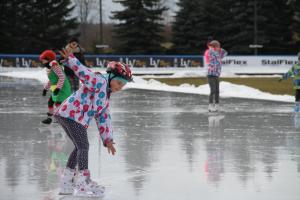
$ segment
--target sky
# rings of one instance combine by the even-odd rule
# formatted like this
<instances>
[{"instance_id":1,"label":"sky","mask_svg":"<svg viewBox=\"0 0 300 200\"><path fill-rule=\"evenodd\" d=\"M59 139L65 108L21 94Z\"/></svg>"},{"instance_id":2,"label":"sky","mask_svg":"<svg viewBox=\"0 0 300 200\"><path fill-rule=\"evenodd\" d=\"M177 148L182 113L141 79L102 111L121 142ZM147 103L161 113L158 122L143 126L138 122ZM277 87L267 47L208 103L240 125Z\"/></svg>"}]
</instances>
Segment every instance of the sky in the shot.
<instances>
[{"instance_id":1,"label":"sky","mask_svg":"<svg viewBox=\"0 0 300 200\"><path fill-rule=\"evenodd\" d=\"M294 102L294 97L287 95L276 95L264 92L257 89L242 85L233 84L228 82L220 81L220 97L223 98L233 97L238 98L256 99L265 100L277 101L284 102ZM209 88L208 84L202 85L197 87L193 85L185 84L178 86L170 86L160 82L153 79L146 81L140 76L134 76L134 83L129 83L124 87L127 88L153 90L161 91L174 92L186 93L204 95L209 95ZM8 72L0 72L0 76L6 76L19 78L23 78L36 79L42 83L46 83L48 79L46 75L45 69L26 69L18 70L16 67L16 70ZM169 77L194 77L194 73L189 70L182 70ZM223 77L231 77L231 75L225 68ZM259 71L261 69L255 68L250 69ZM151 69L148 69L148 72L151 72Z\"/></svg>"}]
</instances>

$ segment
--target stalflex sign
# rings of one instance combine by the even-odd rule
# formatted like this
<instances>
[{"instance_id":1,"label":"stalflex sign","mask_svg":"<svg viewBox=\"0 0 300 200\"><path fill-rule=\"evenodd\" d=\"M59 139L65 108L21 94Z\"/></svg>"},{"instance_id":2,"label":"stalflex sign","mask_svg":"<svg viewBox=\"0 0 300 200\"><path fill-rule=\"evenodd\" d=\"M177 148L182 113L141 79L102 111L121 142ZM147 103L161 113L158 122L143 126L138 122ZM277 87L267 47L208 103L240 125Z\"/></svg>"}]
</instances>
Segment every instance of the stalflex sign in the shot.
<instances>
[{"instance_id":1,"label":"stalflex sign","mask_svg":"<svg viewBox=\"0 0 300 200\"><path fill-rule=\"evenodd\" d=\"M104 68L107 62L112 61L120 61L130 65L131 67L142 68L191 68L204 67L203 56L197 55L86 55L86 60L88 65L92 67L99 67ZM226 56L222 61L223 66L234 67L242 68L255 67L283 67L287 68L298 62L297 57L295 56ZM18 54L0 54L0 67L19 67L32 68L42 66L38 59L38 55Z\"/></svg>"}]
</instances>

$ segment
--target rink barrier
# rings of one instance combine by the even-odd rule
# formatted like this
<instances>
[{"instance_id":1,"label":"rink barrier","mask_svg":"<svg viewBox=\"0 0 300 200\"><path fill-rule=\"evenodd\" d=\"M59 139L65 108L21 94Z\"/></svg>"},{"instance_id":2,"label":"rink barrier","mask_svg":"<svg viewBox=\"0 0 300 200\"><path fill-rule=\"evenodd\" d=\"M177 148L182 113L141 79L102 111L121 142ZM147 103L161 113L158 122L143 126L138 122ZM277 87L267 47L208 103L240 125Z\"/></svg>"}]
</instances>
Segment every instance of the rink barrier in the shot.
<instances>
[{"instance_id":1,"label":"rink barrier","mask_svg":"<svg viewBox=\"0 0 300 200\"><path fill-rule=\"evenodd\" d=\"M203 67L203 56L199 56L175 55L116 55L85 55L86 65L93 67L97 67L104 68L106 67L106 63L110 61L120 61L130 65L130 67L141 68L149 68L147 67L155 68L178 67L182 68L195 67ZM0 54L0 67L15 67L30 68L41 67L41 64L39 60L39 55L31 54Z\"/></svg>"},{"instance_id":2,"label":"rink barrier","mask_svg":"<svg viewBox=\"0 0 300 200\"><path fill-rule=\"evenodd\" d=\"M204 63L203 56L199 55L85 55L86 60L85 64L92 67L96 67L105 68L107 62L112 61L119 61L123 62L127 64L131 67L138 68L194 68L204 67ZM238 67L239 69L253 67L258 67L263 68L270 67L285 68L290 67L297 62L297 56L255 56L251 55L247 56L230 56L225 57L222 61L223 67ZM39 60L39 55L35 54L0 54L0 67L34 68L42 66Z\"/></svg>"}]
</instances>

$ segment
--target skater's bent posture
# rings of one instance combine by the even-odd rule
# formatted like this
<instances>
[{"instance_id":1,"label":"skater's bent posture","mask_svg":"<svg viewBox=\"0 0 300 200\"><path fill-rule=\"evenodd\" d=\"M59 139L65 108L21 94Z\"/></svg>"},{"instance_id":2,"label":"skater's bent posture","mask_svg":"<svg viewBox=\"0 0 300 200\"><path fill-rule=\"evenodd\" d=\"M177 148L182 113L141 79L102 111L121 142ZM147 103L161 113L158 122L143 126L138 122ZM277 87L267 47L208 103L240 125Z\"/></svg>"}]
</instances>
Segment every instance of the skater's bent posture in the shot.
<instances>
[{"instance_id":1,"label":"skater's bent posture","mask_svg":"<svg viewBox=\"0 0 300 200\"><path fill-rule=\"evenodd\" d=\"M54 107L54 106L58 107L65 99L71 95L71 89L70 84L63 71L61 66L60 66L56 60L56 53L50 50L45 50L40 56L39 58L42 63L47 69L48 82L47 83L44 87L42 96L46 96L47 91L51 89L52 93L48 101L48 111L47 113L48 117L41 122L45 124L49 124L52 122L52 118Z\"/></svg>"},{"instance_id":2,"label":"skater's bent posture","mask_svg":"<svg viewBox=\"0 0 300 200\"><path fill-rule=\"evenodd\" d=\"M76 196L101 196L104 191L104 187L99 185L90 179L90 173L88 169L88 157L89 145L87 133L87 129L93 117L95 120L104 146L108 149L108 153L112 153L113 156L116 151L113 140L113 136L109 106L109 100L111 92L117 92L123 88L126 83L132 81L132 76L130 68L125 64L118 62L108 62L107 74L94 73L78 61L67 49L60 53L65 59L66 65L73 70L83 84L81 87L66 100L55 113L55 117L61 125L75 146L73 151L70 155L60 183L60 194L73 194ZM78 175L76 183L73 182L76 172ZM78 172L75 171L77 166Z\"/></svg>"},{"instance_id":3,"label":"skater's bent posture","mask_svg":"<svg viewBox=\"0 0 300 200\"><path fill-rule=\"evenodd\" d=\"M209 111L218 111L219 103L219 77L221 73L222 61L222 59L228 54L225 50L220 47L220 43L216 40L214 40L209 43L210 48L208 52L208 70L207 74L208 82L210 88L209 103Z\"/></svg>"},{"instance_id":4,"label":"skater's bent posture","mask_svg":"<svg viewBox=\"0 0 300 200\"><path fill-rule=\"evenodd\" d=\"M283 74L282 78L279 80L285 80L291 77L293 77L293 83L295 91L295 103L294 110L295 112L299 112L300 110L300 51L298 54L298 63L292 66L287 73Z\"/></svg>"}]
</instances>

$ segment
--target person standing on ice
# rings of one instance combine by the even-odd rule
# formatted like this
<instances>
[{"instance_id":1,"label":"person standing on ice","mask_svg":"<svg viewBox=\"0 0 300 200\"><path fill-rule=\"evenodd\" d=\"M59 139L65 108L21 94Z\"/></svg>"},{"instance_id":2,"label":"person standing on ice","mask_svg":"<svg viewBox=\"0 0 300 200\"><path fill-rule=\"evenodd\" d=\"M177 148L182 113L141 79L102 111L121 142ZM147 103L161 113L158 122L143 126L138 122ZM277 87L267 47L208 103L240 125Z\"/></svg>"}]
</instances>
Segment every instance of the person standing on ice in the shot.
<instances>
[{"instance_id":1,"label":"person standing on ice","mask_svg":"<svg viewBox=\"0 0 300 200\"><path fill-rule=\"evenodd\" d=\"M219 107L219 78L221 73L222 63L222 59L227 55L227 51L221 48L221 47L220 43L216 40L212 40L209 44L210 48L208 52L208 69L207 76L208 82L210 89L209 102L209 106L208 108L209 112L218 111Z\"/></svg>"},{"instance_id":2,"label":"person standing on ice","mask_svg":"<svg viewBox=\"0 0 300 200\"><path fill-rule=\"evenodd\" d=\"M91 180L88 165L88 158L89 144L88 140L87 129L93 118L95 119L103 145L107 148L108 152L114 155L116 151L113 140L113 134L109 107L110 94L121 90L128 82L132 81L132 75L129 66L119 62L109 62L107 66L107 74L94 73L89 69L79 62L79 61L68 49L61 52L62 56L65 58L66 66L73 70L82 83L81 87L67 99L55 113L55 117L71 140L75 146L73 151L70 155L60 183L60 194L72 194L76 196L93 196L95 197L102 196L104 192L104 187ZM76 184L74 181L75 174L78 174ZM75 169L77 165L78 173Z\"/></svg>"},{"instance_id":3,"label":"person standing on ice","mask_svg":"<svg viewBox=\"0 0 300 200\"><path fill-rule=\"evenodd\" d=\"M71 95L71 89L70 84L63 71L61 66L60 66L56 60L56 53L51 50L45 50L45 51L41 53L39 59L42 63L47 69L48 82L47 83L44 87L42 95L46 96L47 91L51 89L52 93L48 101L48 110L47 114L48 116L46 119L42 120L42 123L47 124L51 124L54 107L54 106L58 107L65 99Z\"/></svg>"},{"instance_id":4,"label":"person standing on ice","mask_svg":"<svg viewBox=\"0 0 300 200\"><path fill-rule=\"evenodd\" d=\"M68 49L70 49L73 54L81 63L85 64L84 49L80 46L79 41L77 38L71 38L65 48ZM65 65L64 70L66 75L70 82L72 91L73 92L77 91L79 87L80 83L78 77L74 74L73 70L72 70L66 66Z\"/></svg>"},{"instance_id":5,"label":"person standing on ice","mask_svg":"<svg viewBox=\"0 0 300 200\"><path fill-rule=\"evenodd\" d=\"M298 56L298 63L292 66L287 73L283 74L282 78L279 79L279 81L286 80L291 77L293 77L293 87L295 91L295 101L294 110L295 112L299 112L300 110L300 51L297 56Z\"/></svg>"}]
</instances>

